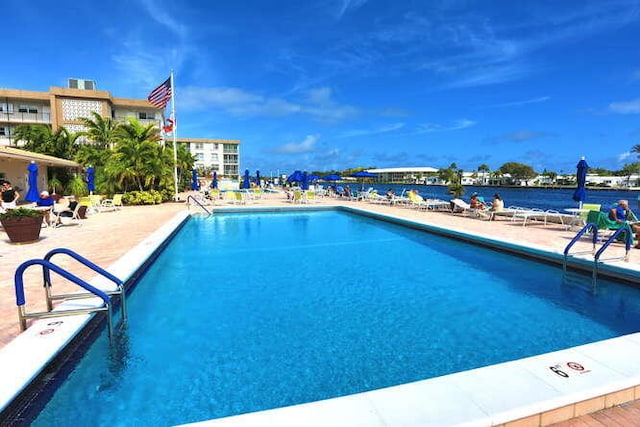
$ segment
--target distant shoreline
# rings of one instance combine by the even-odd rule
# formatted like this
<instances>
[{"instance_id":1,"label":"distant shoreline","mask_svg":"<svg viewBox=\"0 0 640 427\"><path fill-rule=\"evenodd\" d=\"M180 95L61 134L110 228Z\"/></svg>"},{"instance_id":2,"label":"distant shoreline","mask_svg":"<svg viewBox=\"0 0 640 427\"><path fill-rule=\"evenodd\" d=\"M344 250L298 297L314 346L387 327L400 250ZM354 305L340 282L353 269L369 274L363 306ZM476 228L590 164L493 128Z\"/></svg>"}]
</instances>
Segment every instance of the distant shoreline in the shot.
<instances>
[{"instance_id":1,"label":"distant shoreline","mask_svg":"<svg viewBox=\"0 0 640 427\"><path fill-rule=\"evenodd\" d=\"M508 185L502 185L498 186L490 185L464 185L464 187L468 187L475 188L473 187L494 188L498 189L501 188L519 189L542 190L554 190L558 189L565 190L573 190L577 187L575 185L569 186L530 186ZM586 186L587 191L640 191L640 187L623 188L613 187L596 187ZM393 184L396 185L417 185L425 187L446 187L449 185L431 184Z\"/></svg>"}]
</instances>

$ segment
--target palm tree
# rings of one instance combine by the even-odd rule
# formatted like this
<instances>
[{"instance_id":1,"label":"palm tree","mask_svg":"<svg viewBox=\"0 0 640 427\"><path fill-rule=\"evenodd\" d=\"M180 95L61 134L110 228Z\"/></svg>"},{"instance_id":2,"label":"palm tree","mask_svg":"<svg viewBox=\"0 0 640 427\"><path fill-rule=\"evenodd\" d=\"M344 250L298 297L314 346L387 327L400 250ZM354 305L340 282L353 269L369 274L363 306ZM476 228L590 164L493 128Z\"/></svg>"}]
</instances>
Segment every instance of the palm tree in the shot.
<instances>
[{"instance_id":1,"label":"palm tree","mask_svg":"<svg viewBox=\"0 0 640 427\"><path fill-rule=\"evenodd\" d=\"M91 112L93 119L87 118L80 118L80 120L88 130L81 133L83 135L87 137L92 143L100 148L113 148L115 141L115 131L118 125L109 117L104 117L95 112Z\"/></svg>"},{"instance_id":2,"label":"palm tree","mask_svg":"<svg viewBox=\"0 0 640 427\"><path fill-rule=\"evenodd\" d=\"M482 178L483 176L482 182L483 180L482 184L484 185L486 184L485 179L486 173L490 171L490 170L489 166L485 164L482 164L478 166L477 171L482 173Z\"/></svg>"},{"instance_id":3,"label":"palm tree","mask_svg":"<svg viewBox=\"0 0 640 427\"><path fill-rule=\"evenodd\" d=\"M126 122L117 127L114 136L116 143L113 156L105 167L105 172L125 190L132 188L142 191L154 188L157 183L156 178L161 177L166 170L166 157L163 153L163 147L158 142L160 138L159 131L153 124L143 125L133 117Z\"/></svg>"}]
</instances>

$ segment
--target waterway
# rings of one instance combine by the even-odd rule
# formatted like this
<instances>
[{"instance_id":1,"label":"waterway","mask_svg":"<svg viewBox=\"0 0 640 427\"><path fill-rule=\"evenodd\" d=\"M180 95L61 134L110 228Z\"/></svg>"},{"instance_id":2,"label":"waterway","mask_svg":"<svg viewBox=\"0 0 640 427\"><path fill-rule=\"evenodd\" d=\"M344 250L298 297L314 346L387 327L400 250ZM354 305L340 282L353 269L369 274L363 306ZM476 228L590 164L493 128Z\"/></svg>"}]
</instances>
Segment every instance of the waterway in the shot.
<instances>
[{"instance_id":1,"label":"waterway","mask_svg":"<svg viewBox=\"0 0 640 427\"><path fill-rule=\"evenodd\" d=\"M465 186L465 192L461 198L469 202L470 195L476 192L490 203L495 193L499 193L504 201L505 207L514 206L547 209L555 209L562 212L566 208L577 208L580 204L572 199L574 189L564 188L538 188L516 187L474 186ZM611 208L614 203L621 199L629 200L630 209L640 212L640 191L604 189L597 190L587 190L585 203L594 204L601 204L601 210L606 211ZM364 189L371 187L377 190L379 194L384 194L390 187L397 196L411 189L418 190L422 198L437 198L449 201L453 196L448 193L448 186L397 184L370 184L364 183ZM351 183L350 188L357 190L361 189L361 183ZM346 185L342 183L337 185Z\"/></svg>"}]
</instances>

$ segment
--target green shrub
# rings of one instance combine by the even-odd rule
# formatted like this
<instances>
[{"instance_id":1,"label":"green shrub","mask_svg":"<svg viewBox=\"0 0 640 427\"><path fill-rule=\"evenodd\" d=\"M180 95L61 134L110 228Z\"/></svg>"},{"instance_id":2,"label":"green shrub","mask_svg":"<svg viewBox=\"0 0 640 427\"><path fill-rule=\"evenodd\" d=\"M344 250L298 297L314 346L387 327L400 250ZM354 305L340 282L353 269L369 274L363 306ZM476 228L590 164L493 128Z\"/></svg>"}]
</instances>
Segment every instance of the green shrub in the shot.
<instances>
[{"instance_id":1,"label":"green shrub","mask_svg":"<svg viewBox=\"0 0 640 427\"><path fill-rule=\"evenodd\" d=\"M42 217L44 212L34 209L30 209L21 207L21 208L12 209L8 209L5 213L0 213L0 219L22 218L25 217Z\"/></svg>"},{"instance_id":2,"label":"green shrub","mask_svg":"<svg viewBox=\"0 0 640 427\"><path fill-rule=\"evenodd\" d=\"M130 205L148 205L159 204L163 202L163 195L161 192L154 190L148 191L135 191L124 193L123 198L123 203Z\"/></svg>"}]
</instances>

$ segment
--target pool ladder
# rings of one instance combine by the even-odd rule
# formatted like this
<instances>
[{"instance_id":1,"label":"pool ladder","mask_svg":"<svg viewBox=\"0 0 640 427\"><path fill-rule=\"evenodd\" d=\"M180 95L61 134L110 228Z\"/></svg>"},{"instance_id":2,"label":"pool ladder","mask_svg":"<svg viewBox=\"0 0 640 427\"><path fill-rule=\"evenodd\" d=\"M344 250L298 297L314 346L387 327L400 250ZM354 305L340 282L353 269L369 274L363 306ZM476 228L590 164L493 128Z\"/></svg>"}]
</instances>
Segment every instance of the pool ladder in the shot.
<instances>
[{"instance_id":1,"label":"pool ladder","mask_svg":"<svg viewBox=\"0 0 640 427\"><path fill-rule=\"evenodd\" d=\"M596 246L598 239L598 229L596 223L588 223L582 228L565 248L564 252L563 269L563 280L565 283L570 282L576 282L568 275L567 266L570 250L577 241L586 233L591 232L593 245L591 251L581 252L577 252L572 255L591 253L594 257L594 261L592 270L591 287L591 292L595 294L597 291L597 284L598 266L601 261L601 257L605 250L615 241L620 238L624 239L625 245L625 254L622 258L625 262L629 262L629 255L633 239L633 234L630 227L626 226L616 230L603 244L597 251Z\"/></svg>"},{"instance_id":2,"label":"pool ladder","mask_svg":"<svg viewBox=\"0 0 640 427\"><path fill-rule=\"evenodd\" d=\"M187 206L188 210L189 208L192 204L194 204L198 206L204 210L208 215L212 215L212 211L211 213L198 199L191 195L188 195L186 199ZM192 203L189 202L194 202Z\"/></svg>"},{"instance_id":3,"label":"pool ladder","mask_svg":"<svg viewBox=\"0 0 640 427\"><path fill-rule=\"evenodd\" d=\"M43 259L34 259L26 261L17 268L14 279L15 283L16 303L18 307L18 314L21 331L25 331L27 327L27 319L33 319L48 318L102 312L106 312L107 316L109 339L112 340L113 330L112 296L119 296L122 310L122 324L126 323L127 318L126 303L126 295L123 281L113 275L77 253L65 248L57 248L48 252ZM34 265L40 265L43 269L43 285L45 289L47 311L27 313L25 307L26 303L24 291L24 284L23 275L26 269ZM65 254L117 284L116 290L112 291L101 290L91 285L82 279L51 262L51 258L57 254ZM71 309L53 311L53 300L68 300L90 298L99 297L103 302L102 306L89 308ZM51 271L55 272L89 292L53 295L52 291Z\"/></svg>"}]
</instances>

